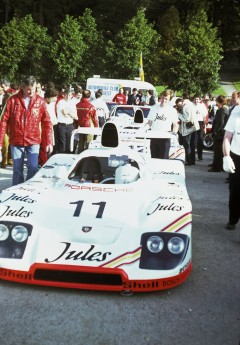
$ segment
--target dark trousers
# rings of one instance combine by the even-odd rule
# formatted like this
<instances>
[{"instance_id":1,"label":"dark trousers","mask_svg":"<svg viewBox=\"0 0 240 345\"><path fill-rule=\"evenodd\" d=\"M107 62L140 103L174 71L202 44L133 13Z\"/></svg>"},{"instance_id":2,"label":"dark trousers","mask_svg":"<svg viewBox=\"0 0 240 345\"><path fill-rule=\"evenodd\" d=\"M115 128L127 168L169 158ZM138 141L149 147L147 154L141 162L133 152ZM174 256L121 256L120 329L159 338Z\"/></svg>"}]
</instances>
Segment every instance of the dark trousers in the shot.
<instances>
[{"instance_id":1,"label":"dark trousers","mask_svg":"<svg viewBox=\"0 0 240 345\"><path fill-rule=\"evenodd\" d=\"M236 168L235 173L230 173L229 176L229 223L234 224L235 224L239 221L240 217L240 155L236 155L231 152L231 158L232 158Z\"/></svg>"},{"instance_id":2,"label":"dark trousers","mask_svg":"<svg viewBox=\"0 0 240 345\"><path fill-rule=\"evenodd\" d=\"M70 146L71 134L74 129L74 125L72 124L70 124L58 123L58 152L61 153L70 153Z\"/></svg>"},{"instance_id":3,"label":"dark trousers","mask_svg":"<svg viewBox=\"0 0 240 345\"><path fill-rule=\"evenodd\" d=\"M58 141L59 135L58 128L58 124L57 124L53 126L54 136L54 142L52 155L58 153L58 143L59 139Z\"/></svg>"},{"instance_id":4,"label":"dark trousers","mask_svg":"<svg viewBox=\"0 0 240 345\"><path fill-rule=\"evenodd\" d=\"M204 123L203 121L199 121L199 124L200 128L196 133L197 139L196 137L197 143L197 150L198 158L201 159L202 159L203 147L204 128Z\"/></svg>"},{"instance_id":5,"label":"dark trousers","mask_svg":"<svg viewBox=\"0 0 240 345\"><path fill-rule=\"evenodd\" d=\"M186 162L189 164L195 164L195 157L196 139L196 132L192 132L194 133L189 134L186 136L182 136L182 143L184 147L185 151L186 158Z\"/></svg>"},{"instance_id":6,"label":"dark trousers","mask_svg":"<svg viewBox=\"0 0 240 345\"><path fill-rule=\"evenodd\" d=\"M162 139L151 139L150 145L151 157L152 158L169 159L169 155L170 147L171 142L170 139L164 139L160 138Z\"/></svg>"},{"instance_id":7,"label":"dark trousers","mask_svg":"<svg viewBox=\"0 0 240 345\"><path fill-rule=\"evenodd\" d=\"M223 139L217 139L215 136L213 139L213 167L211 167L215 170L222 171L223 169L223 152L222 147L223 143Z\"/></svg>"}]
</instances>

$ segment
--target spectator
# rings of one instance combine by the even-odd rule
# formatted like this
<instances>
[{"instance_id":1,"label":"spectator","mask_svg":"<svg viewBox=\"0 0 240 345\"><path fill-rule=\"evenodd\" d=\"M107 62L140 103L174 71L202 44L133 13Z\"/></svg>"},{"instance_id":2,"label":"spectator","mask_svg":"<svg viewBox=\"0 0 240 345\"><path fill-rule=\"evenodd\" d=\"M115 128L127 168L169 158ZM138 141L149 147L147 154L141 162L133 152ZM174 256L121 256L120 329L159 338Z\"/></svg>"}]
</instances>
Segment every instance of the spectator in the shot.
<instances>
[{"instance_id":1,"label":"spectator","mask_svg":"<svg viewBox=\"0 0 240 345\"><path fill-rule=\"evenodd\" d=\"M76 106L75 104L71 102L72 94L72 92L70 88L66 88L63 93L64 94L64 98L60 100L57 104L56 109L57 107L58 129L58 152L61 153L71 153L70 150L71 134L75 127L74 126L74 120L77 120L77 115Z\"/></svg>"},{"instance_id":2,"label":"spectator","mask_svg":"<svg viewBox=\"0 0 240 345\"><path fill-rule=\"evenodd\" d=\"M97 114L96 109L90 102L91 95L91 91L89 90L84 90L82 94L82 98L80 102L76 105L77 110L78 124L81 127L97 127L99 126ZM80 153L89 147L89 143L92 141L94 136L89 134L80 134L79 136L78 153Z\"/></svg>"},{"instance_id":3,"label":"spectator","mask_svg":"<svg viewBox=\"0 0 240 345\"><path fill-rule=\"evenodd\" d=\"M6 168L7 165L12 165L11 153L9 143L9 132L5 133L2 149L2 159L1 166L2 168ZM4 92L2 99L1 111L3 111L5 105L8 98L15 93L16 93L16 90L12 88L11 84L9 83L11 82L6 79L2 79L0 85L2 88Z\"/></svg>"},{"instance_id":4,"label":"spectator","mask_svg":"<svg viewBox=\"0 0 240 345\"><path fill-rule=\"evenodd\" d=\"M213 145L213 162L212 167L207 171L212 172L219 172L223 171L223 153L222 149L224 134L224 128L227 122L229 115L229 110L227 106L226 105L226 97L221 95L217 97L216 102L218 110L217 111L212 125Z\"/></svg>"},{"instance_id":5,"label":"spectator","mask_svg":"<svg viewBox=\"0 0 240 345\"><path fill-rule=\"evenodd\" d=\"M138 92L137 88L133 88L132 92L133 93L129 95L128 98L127 104L130 105L139 105L141 100L141 97L139 93Z\"/></svg>"},{"instance_id":6,"label":"spectator","mask_svg":"<svg viewBox=\"0 0 240 345\"><path fill-rule=\"evenodd\" d=\"M25 153L27 158L27 179L33 178L38 169L38 161L39 149L41 141L44 137L46 144L46 151L51 154L52 150L52 126L49 115L47 111L45 100L36 94L36 79L32 76L24 78L19 92L11 96L7 101L0 124L0 147L2 145L4 137L8 127L10 134L10 141L11 153L13 161L13 178L12 182L14 186L25 181L23 171Z\"/></svg>"},{"instance_id":7,"label":"spectator","mask_svg":"<svg viewBox=\"0 0 240 345\"><path fill-rule=\"evenodd\" d=\"M42 84L39 82L37 82L36 85L36 93L43 98L44 98L44 91L42 87Z\"/></svg>"},{"instance_id":8,"label":"spectator","mask_svg":"<svg viewBox=\"0 0 240 345\"><path fill-rule=\"evenodd\" d=\"M208 113L208 112L204 104L199 101L201 101L201 97L197 94L195 94L193 100L193 102L197 116L197 119L199 124L199 128L196 132L197 148L198 161L199 160L203 160L203 139L205 131L205 127L207 123Z\"/></svg>"},{"instance_id":9,"label":"spectator","mask_svg":"<svg viewBox=\"0 0 240 345\"><path fill-rule=\"evenodd\" d=\"M127 104L126 97L124 93L123 94L124 90L121 86L119 89L119 91L114 97L112 100L112 102L116 102L117 104L122 105Z\"/></svg>"},{"instance_id":10,"label":"spectator","mask_svg":"<svg viewBox=\"0 0 240 345\"><path fill-rule=\"evenodd\" d=\"M240 105L240 92L235 91L232 93L231 100L231 104L229 110L229 115L230 117L231 113L236 106Z\"/></svg>"},{"instance_id":11,"label":"spectator","mask_svg":"<svg viewBox=\"0 0 240 345\"><path fill-rule=\"evenodd\" d=\"M129 92L129 90L125 89L127 88L124 88L124 92L123 92L126 97L126 102L128 102Z\"/></svg>"},{"instance_id":12,"label":"spectator","mask_svg":"<svg viewBox=\"0 0 240 345\"><path fill-rule=\"evenodd\" d=\"M58 93L56 89L52 88L47 88L44 95L47 105L47 110L50 116L50 118L53 128L52 138L53 148L52 154L58 153L57 152L57 143L55 137L58 138L58 120L56 115L55 106L56 101ZM44 139L43 139L40 146L39 159L39 165L42 166L48 160L48 156L46 150L46 144Z\"/></svg>"},{"instance_id":13,"label":"spectator","mask_svg":"<svg viewBox=\"0 0 240 345\"><path fill-rule=\"evenodd\" d=\"M0 114L2 110L3 99L4 95L4 91L1 85L0 86Z\"/></svg>"},{"instance_id":14,"label":"spectator","mask_svg":"<svg viewBox=\"0 0 240 345\"><path fill-rule=\"evenodd\" d=\"M73 103L75 105L80 102L80 101L82 97L82 89L80 88L76 88L75 87L74 92L71 99L71 103Z\"/></svg>"},{"instance_id":15,"label":"spectator","mask_svg":"<svg viewBox=\"0 0 240 345\"><path fill-rule=\"evenodd\" d=\"M156 98L154 94L154 90L148 90L147 93L148 105L151 106L156 104L157 102L156 103Z\"/></svg>"},{"instance_id":16,"label":"spectator","mask_svg":"<svg viewBox=\"0 0 240 345\"><path fill-rule=\"evenodd\" d=\"M99 91L98 90L95 94L95 99L91 102L94 106L96 108L96 112L98 117L99 127L102 127L106 121L109 116L109 110L106 103L102 98L102 93Z\"/></svg>"},{"instance_id":17,"label":"spectator","mask_svg":"<svg viewBox=\"0 0 240 345\"><path fill-rule=\"evenodd\" d=\"M160 100L160 104L156 104L151 107L148 117L148 121L146 126L152 129L152 131L173 131L173 133L177 134L178 128L178 120L177 113L176 109L168 104L168 97L167 92L164 91L161 95ZM169 158L170 144L171 143L170 139L162 138L155 138L150 140L150 149L152 158L160 158L167 159Z\"/></svg>"},{"instance_id":18,"label":"spectator","mask_svg":"<svg viewBox=\"0 0 240 345\"><path fill-rule=\"evenodd\" d=\"M195 160L196 132L199 128L199 124L198 123L195 109L192 102L190 100L190 96L187 92L183 92L183 100L181 112L178 112L178 117L181 122L179 130L181 134L182 143L185 149L186 161L185 165L195 165Z\"/></svg>"},{"instance_id":19,"label":"spectator","mask_svg":"<svg viewBox=\"0 0 240 345\"><path fill-rule=\"evenodd\" d=\"M207 93L205 96L204 94L203 100L204 101L202 101L206 108L208 112L208 119L213 119L216 113L217 109L216 103L215 101L211 101L209 96Z\"/></svg>"},{"instance_id":20,"label":"spectator","mask_svg":"<svg viewBox=\"0 0 240 345\"><path fill-rule=\"evenodd\" d=\"M240 104L236 105L231 114L225 127L225 133L223 141L223 169L229 173L229 206L228 204L229 212L229 220L226 226L226 230L234 230L236 225L239 221L240 217L240 134Z\"/></svg>"}]
</instances>

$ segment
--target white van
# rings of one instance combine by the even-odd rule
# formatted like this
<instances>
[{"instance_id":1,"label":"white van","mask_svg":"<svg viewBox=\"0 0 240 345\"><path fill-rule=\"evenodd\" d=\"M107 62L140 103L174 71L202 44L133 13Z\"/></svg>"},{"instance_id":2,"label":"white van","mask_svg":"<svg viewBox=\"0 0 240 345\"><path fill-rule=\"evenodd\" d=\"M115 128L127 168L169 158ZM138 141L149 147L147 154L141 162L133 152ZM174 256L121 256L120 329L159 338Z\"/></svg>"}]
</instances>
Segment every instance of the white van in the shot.
<instances>
[{"instance_id":1,"label":"white van","mask_svg":"<svg viewBox=\"0 0 240 345\"><path fill-rule=\"evenodd\" d=\"M112 102L112 100L119 90L119 88L123 87L126 91L127 89L130 95L131 94L133 88L138 88L136 89L141 90L145 93L148 90L152 90L156 91L155 87L150 83L143 81L134 80L112 79L98 78L94 77L96 78L88 78L87 81L86 85L86 89L90 90L92 98L95 98L95 92L100 89L104 90L103 91L103 99L107 102Z\"/></svg>"}]
</instances>

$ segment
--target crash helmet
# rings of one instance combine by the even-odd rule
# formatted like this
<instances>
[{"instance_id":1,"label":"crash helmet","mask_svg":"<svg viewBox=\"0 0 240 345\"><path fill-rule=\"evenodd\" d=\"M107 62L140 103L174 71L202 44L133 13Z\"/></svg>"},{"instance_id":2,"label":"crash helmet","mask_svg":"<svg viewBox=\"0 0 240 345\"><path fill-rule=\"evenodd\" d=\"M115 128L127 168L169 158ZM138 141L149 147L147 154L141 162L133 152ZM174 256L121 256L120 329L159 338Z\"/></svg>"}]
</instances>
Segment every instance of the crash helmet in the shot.
<instances>
[{"instance_id":1,"label":"crash helmet","mask_svg":"<svg viewBox=\"0 0 240 345\"><path fill-rule=\"evenodd\" d=\"M115 183L118 184L126 184L131 183L138 180L139 176L139 169L135 167L131 166L131 164L127 164L120 166L116 169L115 174Z\"/></svg>"}]
</instances>

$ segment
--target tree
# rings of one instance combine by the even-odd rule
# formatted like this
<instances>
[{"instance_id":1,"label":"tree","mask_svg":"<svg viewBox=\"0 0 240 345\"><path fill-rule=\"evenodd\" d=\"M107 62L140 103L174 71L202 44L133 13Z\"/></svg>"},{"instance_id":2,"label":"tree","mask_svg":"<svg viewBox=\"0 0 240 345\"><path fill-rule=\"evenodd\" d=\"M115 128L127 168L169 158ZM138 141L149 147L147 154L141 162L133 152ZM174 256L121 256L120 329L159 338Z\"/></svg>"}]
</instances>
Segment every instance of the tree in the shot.
<instances>
[{"instance_id":1,"label":"tree","mask_svg":"<svg viewBox=\"0 0 240 345\"><path fill-rule=\"evenodd\" d=\"M47 29L42 27L34 22L30 14L26 17L19 19L14 18L11 22L5 25L0 32L0 67L1 73L11 80L20 81L24 75L33 74L38 78L45 74L44 63L44 58L46 55L50 45L51 40L47 33Z\"/></svg>"},{"instance_id":2,"label":"tree","mask_svg":"<svg viewBox=\"0 0 240 345\"><path fill-rule=\"evenodd\" d=\"M160 33L161 39L160 46L161 44L161 50L169 52L174 46L176 38L178 34L182 27L180 23L179 13L175 6L172 5L169 9L166 10L160 18L159 16L158 27L159 27L158 32Z\"/></svg>"},{"instance_id":3,"label":"tree","mask_svg":"<svg viewBox=\"0 0 240 345\"><path fill-rule=\"evenodd\" d=\"M159 23L158 24L159 30L161 37L159 53L160 60L157 67L159 77L162 82L160 83L163 84L168 80L168 72L170 67L169 64L171 60L171 57L174 53L176 38L182 27L180 23L179 12L173 4L169 9L167 9L159 19Z\"/></svg>"},{"instance_id":4,"label":"tree","mask_svg":"<svg viewBox=\"0 0 240 345\"><path fill-rule=\"evenodd\" d=\"M186 28L182 29L177 36L174 49L171 50L171 54L168 55L168 60L164 67L162 61L162 68L164 68L166 72L162 77L164 78L163 82L169 87L175 90L182 91L187 91L191 93L199 92L204 93L213 91L218 85L220 65L219 63L222 58L221 54L222 50L221 46L221 42L217 37L217 31L207 20L207 16L205 10L200 10L195 16L191 16L187 21Z\"/></svg>"},{"instance_id":5,"label":"tree","mask_svg":"<svg viewBox=\"0 0 240 345\"><path fill-rule=\"evenodd\" d=\"M157 50L160 38L157 32L153 29L152 25L147 22L143 10L139 10L136 15L126 24L124 26L115 37L114 40L109 40L106 50L107 56L109 60L109 76L122 78L131 79L139 75L139 69L140 53L142 52L145 77L148 81L153 82L157 78L154 66L156 65L158 57Z\"/></svg>"},{"instance_id":6,"label":"tree","mask_svg":"<svg viewBox=\"0 0 240 345\"><path fill-rule=\"evenodd\" d=\"M101 74L104 68L104 45L103 38L101 32L97 30L97 26L91 10L87 8L84 12L82 17L79 18L80 28L82 34L82 38L85 45L85 49L82 55L83 64L79 65L79 70L77 76L80 81L85 80L94 74Z\"/></svg>"},{"instance_id":7,"label":"tree","mask_svg":"<svg viewBox=\"0 0 240 345\"><path fill-rule=\"evenodd\" d=\"M57 37L52 47L52 57L55 64L55 69L54 74L58 82L65 83L70 83L76 79L77 71L82 61L82 57L85 50L86 50L86 46L83 40L83 35L80 29L80 24L78 20L68 15L66 15L65 21L61 23L59 28Z\"/></svg>"}]
</instances>

